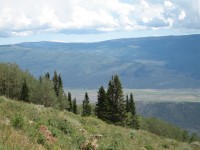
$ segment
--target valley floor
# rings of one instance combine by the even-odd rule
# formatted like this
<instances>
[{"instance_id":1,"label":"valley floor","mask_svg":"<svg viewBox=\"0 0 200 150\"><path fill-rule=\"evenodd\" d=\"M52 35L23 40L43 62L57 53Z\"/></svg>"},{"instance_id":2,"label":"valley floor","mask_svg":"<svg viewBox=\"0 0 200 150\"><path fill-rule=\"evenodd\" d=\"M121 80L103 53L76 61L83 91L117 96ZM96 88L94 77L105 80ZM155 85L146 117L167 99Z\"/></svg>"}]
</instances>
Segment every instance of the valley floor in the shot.
<instances>
[{"instance_id":1,"label":"valley floor","mask_svg":"<svg viewBox=\"0 0 200 150\"><path fill-rule=\"evenodd\" d=\"M135 101L147 101L153 102L151 101L161 102L200 102L200 89L123 89L124 93L124 95L128 94L133 93ZM68 92L70 91L72 94L72 96L76 96L77 101L80 103L81 103L84 97L85 92L87 91L92 102L96 102L97 100L97 93L98 89L69 89L65 88L65 91Z\"/></svg>"}]
</instances>

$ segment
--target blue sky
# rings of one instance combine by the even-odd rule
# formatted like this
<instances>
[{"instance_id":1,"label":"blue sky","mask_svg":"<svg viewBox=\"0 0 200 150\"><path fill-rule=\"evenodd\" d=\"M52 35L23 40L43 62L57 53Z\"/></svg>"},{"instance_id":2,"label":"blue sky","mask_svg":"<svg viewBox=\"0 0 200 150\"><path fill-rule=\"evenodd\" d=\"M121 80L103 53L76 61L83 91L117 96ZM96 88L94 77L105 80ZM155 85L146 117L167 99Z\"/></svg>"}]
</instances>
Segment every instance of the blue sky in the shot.
<instances>
[{"instance_id":1,"label":"blue sky","mask_svg":"<svg viewBox=\"0 0 200 150\"><path fill-rule=\"evenodd\" d=\"M200 34L200 0L41 0L5 0L0 0L0 44L10 44L23 42L44 41L71 42L92 42L120 38L155 36L173 35Z\"/></svg>"}]
</instances>

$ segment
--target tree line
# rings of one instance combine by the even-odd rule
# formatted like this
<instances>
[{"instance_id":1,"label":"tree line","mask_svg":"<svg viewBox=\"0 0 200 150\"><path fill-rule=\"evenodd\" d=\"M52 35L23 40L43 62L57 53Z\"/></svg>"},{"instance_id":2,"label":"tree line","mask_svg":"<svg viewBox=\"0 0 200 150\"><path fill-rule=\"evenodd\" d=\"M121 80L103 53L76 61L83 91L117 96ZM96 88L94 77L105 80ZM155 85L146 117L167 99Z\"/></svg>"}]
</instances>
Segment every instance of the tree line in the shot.
<instances>
[{"instance_id":1,"label":"tree line","mask_svg":"<svg viewBox=\"0 0 200 150\"><path fill-rule=\"evenodd\" d=\"M95 113L97 117L108 123L111 123L117 125L123 126L127 126L132 128L139 129L139 120L137 115L136 112L135 104L132 92L130 95L130 99L128 95L126 97L126 101L125 101L122 87L121 82L118 76L114 75L108 84L108 87L107 92L102 85L98 91L97 98L97 102L95 108ZM89 99L87 92L86 92L82 107L83 108L82 115L83 116L90 116L91 114L91 107Z\"/></svg>"},{"instance_id":2,"label":"tree line","mask_svg":"<svg viewBox=\"0 0 200 150\"><path fill-rule=\"evenodd\" d=\"M16 64L4 63L0 63L0 94L12 99L20 100L25 102L43 105L46 107L52 107L61 110L66 110L72 112L76 114L78 113L77 107L76 98L72 99L72 95L69 91L66 95L63 86L62 76L55 71L52 77L48 71L45 75L39 77L39 79L34 78L27 70L25 71L21 70ZM96 116L104 121L118 125L133 127L138 129L139 127L138 118L136 114L134 101L132 93L129 98L125 102L122 86L119 77L115 75L109 82L107 91L104 90L104 87L100 87L97 96L97 100L94 113ZM82 116L90 116L92 113L92 107L90 103L89 97L86 91L82 106ZM128 105L129 107L125 106Z\"/></svg>"},{"instance_id":3,"label":"tree line","mask_svg":"<svg viewBox=\"0 0 200 150\"><path fill-rule=\"evenodd\" d=\"M118 76L114 75L108 83L107 91L102 85L98 90L97 95L97 101L93 112L87 91L84 98L82 102L82 110L81 114L84 118L93 114L97 116L100 119L108 123L132 128L137 129L141 128L150 132L163 136L176 139L182 141L193 142L191 141L199 140L199 138L196 134L188 135L187 131L178 130L166 124L151 118L147 119L139 118L137 114L133 94L131 93L128 95L124 96L121 82ZM71 93L69 92L66 94L64 90L63 85L61 74L58 74L56 70L51 78L49 71L44 75L39 77L39 79L34 78L27 70L24 71L20 69L18 65L14 64L6 63L0 63L0 96L5 96L9 98L30 103L38 104L43 105L46 107L52 107L56 109L62 110L66 110L73 113L77 114L79 113L76 98L73 99ZM164 131L162 130L165 125Z\"/></svg>"},{"instance_id":4,"label":"tree line","mask_svg":"<svg viewBox=\"0 0 200 150\"><path fill-rule=\"evenodd\" d=\"M0 63L0 95L2 95L12 99L20 100L25 102L43 105L46 107L52 107L56 109L63 110L65 109L74 113L77 113L77 109L76 98L72 99L70 91L66 94L64 91L61 74L59 74L55 71L51 79L50 75L51 74L47 72L45 75L39 77L39 79L34 78L27 70L25 71L21 70L18 65L9 63Z\"/></svg>"}]
</instances>

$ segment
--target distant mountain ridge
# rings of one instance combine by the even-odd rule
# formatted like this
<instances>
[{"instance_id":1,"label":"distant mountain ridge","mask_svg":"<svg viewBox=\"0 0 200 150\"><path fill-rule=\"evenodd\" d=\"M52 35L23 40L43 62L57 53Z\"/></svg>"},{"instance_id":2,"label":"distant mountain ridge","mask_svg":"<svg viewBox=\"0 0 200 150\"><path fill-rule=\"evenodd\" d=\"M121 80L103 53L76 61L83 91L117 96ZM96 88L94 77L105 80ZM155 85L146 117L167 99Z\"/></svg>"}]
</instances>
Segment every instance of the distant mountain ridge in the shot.
<instances>
[{"instance_id":1,"label":"distant mountain ridge","mask_svg":"<svg viewBox=\"0 0 200 150\"><path fill-rule=\"evenodd\" d=\"M130 88L155 88L159 89L170 88L200 88L200 65L199 61L200 55L200 35L186 35L184 36L175 36L153 37L140 38L120 39L91 43L71 43L41 42L23 43L11 45L0 45L0 62L9 62L16 63L24 69L28 69L33 75L38 76L47 72L48 71L52 74L56 70L62 74L65 88L97 88L102 85L106 86L107 82L113 74L117 74L122 78L123 87Z\"/></svg>"}]
</instances>

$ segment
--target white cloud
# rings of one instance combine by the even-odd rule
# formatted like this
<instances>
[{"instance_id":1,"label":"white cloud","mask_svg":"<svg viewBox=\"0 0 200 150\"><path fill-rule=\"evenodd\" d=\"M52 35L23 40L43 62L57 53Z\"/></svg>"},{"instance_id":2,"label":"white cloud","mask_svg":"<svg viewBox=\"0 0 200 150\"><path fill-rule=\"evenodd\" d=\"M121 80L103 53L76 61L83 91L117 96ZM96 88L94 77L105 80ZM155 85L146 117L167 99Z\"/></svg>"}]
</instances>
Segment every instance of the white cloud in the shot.
<instances>
[{"instance_id":1,"label":"white cloud","mask_svg":"<svg viewBox=\"0 0 200 150\"><path fill-rule=\"evenodd\" d=\"M185 11L182 10L179 15L179 17L178 15L179 20L184 20L184 19L186 16Z\"/></svg>"},{"instance_id":2,"label":"white cloud","mask_svg":"<svg viewBox=\"0 0 200 150\"><path fill-rule=\"evenodd\" d=\"M172 8L173 7L173 3L170 1L164 1L164 6L168 8Z\"/></svg>"},{"instance_id":3,"label":"white cloud","mask_svg":"<svg viewBox=\"0 0 200 150\"><path fill-rule=\"evenodd\" d=\"M130 30L145 30L149 28L161 28L165 27L174 28L200 29L200 1L198 0L185 1L179 0L173 0L173 2L169 0L162 2L155 0L150 1L144 0L137 0L129 2L126 0L60 0L22 0L0 0L0 33L4 36L27 36L43 32L55 32L74 33L78 34L82 32L86 33L91 32L95 33L104 32Z\"/></svg>"}]
</instances>

